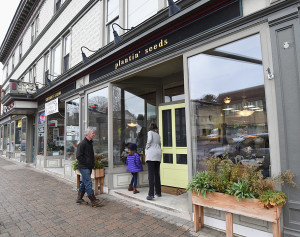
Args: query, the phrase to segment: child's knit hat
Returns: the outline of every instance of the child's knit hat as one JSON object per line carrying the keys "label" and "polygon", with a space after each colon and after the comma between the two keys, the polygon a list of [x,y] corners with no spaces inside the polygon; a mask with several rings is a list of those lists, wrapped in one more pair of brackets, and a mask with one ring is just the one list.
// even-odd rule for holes
{"label": "child's knit hat", "polygon": [[133,143],[134,144],[130,144],[129,147],[129,149],[132,151],[136,151],[137,149],[137,145]]}

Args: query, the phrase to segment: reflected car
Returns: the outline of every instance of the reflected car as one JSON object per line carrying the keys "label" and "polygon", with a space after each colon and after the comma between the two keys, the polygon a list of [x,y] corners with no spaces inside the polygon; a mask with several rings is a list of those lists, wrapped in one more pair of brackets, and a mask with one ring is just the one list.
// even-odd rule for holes
{"label": "reflected car", "polygon": [[247,135],[231,145],[228,145],[214,148],[209,151],[209,155],[212,157],[218,157],[222,158],[226,156],[234,163],[244,160],[252,160],[257,163],[266,161],[270,160],[269,141],[268,133],[260,133],[258,134]]}
{"label": "reflected car", "polygon": [[207,138],[211,141],[212,141],[218,140],[218,134],[210,134],[206,136],[208,137]]}

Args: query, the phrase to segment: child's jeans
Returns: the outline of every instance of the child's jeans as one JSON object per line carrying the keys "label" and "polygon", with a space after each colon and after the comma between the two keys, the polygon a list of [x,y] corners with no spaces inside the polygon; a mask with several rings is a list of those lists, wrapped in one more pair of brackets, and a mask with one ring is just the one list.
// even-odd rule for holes
{"label": "child's jeans", "polygon": [[131,183],[130,184],[134,186],[132,187],[136,187],[137,186],[137,182],[138,174],[136,171],[136,173],[132,173],[132,177],[133,176],[131,180]]}

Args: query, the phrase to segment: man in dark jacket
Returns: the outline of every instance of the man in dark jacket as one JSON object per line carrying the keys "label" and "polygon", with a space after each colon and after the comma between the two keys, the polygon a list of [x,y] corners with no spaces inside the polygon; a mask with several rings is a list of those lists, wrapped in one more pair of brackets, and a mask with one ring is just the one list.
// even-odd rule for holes
{"label": "man in dark jacket", "polygon": [[95,207],[101,205],[104,201],[105,200],[100,200],[95,198],[94,192],[92,188],[92,183],[91,176],[92,170],[94,167],[95,160],[94,159],[93,140],[92,140],[95,136],[94,130],[90,129],[86,129],[85,132],[85,137],[79,144],[77,148],[77,152],[76,156],[78,161],[78,167],[82,177],[82,182],[78,191],[78,194],[76,202],[78,204],[88,204],[82,199],[86,191],[88,196],[90,200],[93,207]]}

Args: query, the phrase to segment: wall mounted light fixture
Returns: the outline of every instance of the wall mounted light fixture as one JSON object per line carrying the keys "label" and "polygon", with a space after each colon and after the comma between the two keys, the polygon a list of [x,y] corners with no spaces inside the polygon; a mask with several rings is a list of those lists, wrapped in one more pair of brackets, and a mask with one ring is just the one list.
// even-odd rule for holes
{"label": "wall mounted light fixture", "polygon": [[112,26],[114,38],[114,44],[118,44],[121,40],[122,42],[122,37],[120,37],[116,31],[115,32],[114,25],[115,25],[119,26],[121,29],[126,30],[131,30],[135,27],[130,28],[132,29],[127,29],[123,28],[118,24],[117,23],[113,23]]}
{"label": "wall mounted light fixture", "polygon": [[169,8],[169,17],[172,16],[177,13],[182,9],[176,5],[173,0],[168,0]]}
{"label": "wall mounted light fixture", "polygon": [[82,57],[83,63],[87,63],[85,62],[89,61],[89,58],[87,57],[83,51],[83,47],[84,48],[90,51],[90,52],[94,52],[94,53],[98,51],[91,50],[88,48],[84,46],[81,47]]}
{"label": "wall mounted light fixture", "polygon": [[269,67],[268,67],[266,71],[267,71],[268,75],[268,79],[270,80],[274,79],[274,75],[271,71]]}

